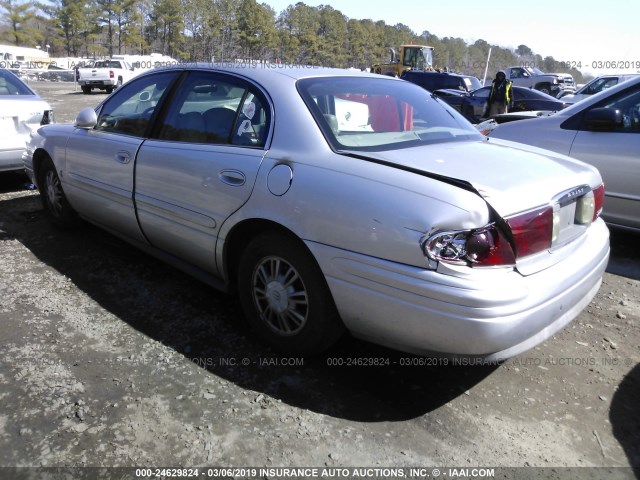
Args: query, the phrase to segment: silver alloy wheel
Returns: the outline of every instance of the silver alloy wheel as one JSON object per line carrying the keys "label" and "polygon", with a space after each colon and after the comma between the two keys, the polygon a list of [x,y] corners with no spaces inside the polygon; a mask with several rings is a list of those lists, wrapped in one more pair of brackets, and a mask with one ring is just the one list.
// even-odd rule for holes
{"label": "silver alloy wheel", "polygon": [[278,334],[288,336],[297,334],[303,329],[307,322],[309,309],[308,300],[308,294],[304,282],[296,269],[282,257],[270,256],[262,259],[254,270],[252,281],[252,295],[261,319],[266,323],[269,328]]}
{"label": "silver alloy wheel", "polygon": [[62,214],[63,203],[62,205],[63,198],[63,194],[59,178],[53,169],[46,172],[45,179],[46,191],[47,199],[51,209],[51,213],[58,217]]}

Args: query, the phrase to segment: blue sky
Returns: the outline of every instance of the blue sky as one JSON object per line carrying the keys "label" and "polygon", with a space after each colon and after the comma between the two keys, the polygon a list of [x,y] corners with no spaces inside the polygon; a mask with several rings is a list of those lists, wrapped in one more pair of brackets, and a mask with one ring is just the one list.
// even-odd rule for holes
{"label": "blue sky", "polygon": [[[522,43],[544,57],[551,56],[560,61],[582,62],[581,71],[601,74],[625,71],[640,71],[640,0],[615,0],[610,2],[539,0],[525,4],[516,0],[499,2],[491,2],[464,0],[445,1],[411,0],[326,0],[322,1],[304,0],[308,6],[330,5],[350,18],[380,20],[392,25],[403,23],[419,34],[426,30],[440,37],[459,37],[470,43],[478,39],[506,47],[516,47]],[[297,2],[284,0],[262,0],[278,13]],[[632,62],[633,68],[617,68],[612,65],[613,61]]]}

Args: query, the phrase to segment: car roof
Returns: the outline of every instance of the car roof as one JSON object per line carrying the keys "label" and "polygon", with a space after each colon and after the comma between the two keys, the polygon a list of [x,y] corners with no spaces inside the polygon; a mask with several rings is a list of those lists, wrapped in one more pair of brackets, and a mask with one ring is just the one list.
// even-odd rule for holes
{"label": "car roof", "polygon": [[239,74],[248,78],[259,82],[262,79],[271,79],[279,77],[287,77],[296,80],[304,78],[319,77],[347,76],[354,77],[370,77],[374,75],[383,79],[385,76],[363,72],[359,70],[352,70],[305,65],[278,64],[251,62],[231,62],[209,63],[193,62],[195,63],[180,63],[173,65],[165,66],[154,69],[153,72],[161,71],[182,70],[197,70]]}
{"label": "car roof", "polygon": [[597,77],[589,81],[589,83],[590,83],[599,79],[606,78],[611,78],[628,77],[632,78],[638,76],[640,76],[640,73],[614,73],[612,74],[606,74],[600,75]]}
{"label": "car roof", "polygon": [[197,71],[215,73],[234,76],[259,86],[273,100],[276,105],[289,102],[292,95],[296,88],[296,81],[308,78],[324,78],[336,77],[370,79],[375,78],[377,82],[391,82],[410,83],[393,77],[355,70],[328,68],[313,66],[274,64],[244,63],[197,63],[181,63],[159,67],[142,73],[135,78],[139,79],[151,75],[169,72]]}
{"label": "car roof", "polygon": [[[562,103],[561,100],[532,88],[520,86],[512,85],[512,90],[517,91],[515,90],[531,92],[535,95],[537,95],[549,100],[549,99],[559,101],[557,102]],[[472,93],[482,89],[490,89],[492,85],[487,85],[473,91]]]}

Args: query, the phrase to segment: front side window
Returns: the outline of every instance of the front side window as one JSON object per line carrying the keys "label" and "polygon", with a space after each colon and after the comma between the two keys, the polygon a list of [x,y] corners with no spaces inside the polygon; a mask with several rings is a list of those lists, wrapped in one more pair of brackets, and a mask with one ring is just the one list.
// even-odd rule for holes
{"label": "front side window", "polygon": [[100,110],[95,130],[117,133],[139,137],[144,136],[156,107],[167,90],[173,79],[175,79],[179,72],[169,72],[141,77],[126,84],[115,93]]}
{"label": "front side window", "polygon": [[264,147],[267,136],[270,116],[266,101],[256,88],[237,78],[209,72],[191,72],[179,87],[179,93],[172,103],[159,131],[158,139],[163,140],[195,143],[228,144],[247,146]]}
{"label": "front side window", "polygon": [[600,92],[608,88],[615,86],[619,82],[616,76],[611,78],[605,78],[599,79],[590,84],[588,89],[586,93],[589,94],[595,94]]}
{"label": "front side window", "polygon": [[634,133],[640,133],[640,89],[636,88],[634,90],[628,91],[616,96],[613,100],[608,100],[603,103],[597,104],[592,108],[607,108],[619,110],[622,115],[622,125],[616,129],[616,131]]}
{"label": "front side window", "polygon": [[472,96],[478,98],[488,98],[488,97],[490,93],[491,87],[484,87],[482,88],[477,90],[473,92]]}
{"label": "front side window", "polygon": [[434,97],[428,92],[409,83],[373,76],[369,77],[335,77],[309,78],[298,81],[297,88],[328,141],[335,150],[370,151],[379,151],[410,147],[434,143],[482,139],[481,135],[458,113],[444,102]]}
{"label": "front side window", "polygon": [[416,54],[415,49],[409,48],[405,48],[405,53],[403,65],[411,67],[415,66],[416,62]]}

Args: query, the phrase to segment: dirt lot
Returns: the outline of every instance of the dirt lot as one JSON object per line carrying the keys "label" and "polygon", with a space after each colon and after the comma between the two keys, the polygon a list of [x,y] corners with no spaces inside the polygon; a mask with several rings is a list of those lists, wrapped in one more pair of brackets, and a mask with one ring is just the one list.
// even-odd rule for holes
{"label": "dirt lot", "polygon": [[[38,192],[24,188],[25,176],[0,174],[0,466],[397,466],[634,467],[640,479],[640,259],[638,236],[613,231],[612,260],[600,291],[590,306],[566,329],[541,346],[499,366],[434,366],[431,361],[401,354],[347,338],[324,357],[316,359],[282,358],[269,351],[245,330],[236,301],[143,254],[115,238],[89,226],[73,234],[52,230],[42,214]],[[31,85],[53,105],[58,123],[72,121],[80,107],[97,105],[106,94],[81,95],[70,83],[35,83]],[[389,365],[364,367],[331,365],[369,358],[388,359]],[[615,471],[619,478],[635,478],[629,468]]]}

